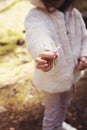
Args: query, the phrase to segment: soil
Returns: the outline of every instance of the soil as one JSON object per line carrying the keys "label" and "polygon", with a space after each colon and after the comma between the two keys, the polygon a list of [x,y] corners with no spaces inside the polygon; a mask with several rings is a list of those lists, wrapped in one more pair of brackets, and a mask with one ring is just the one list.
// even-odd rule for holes
{"label": "soil", "polygon": [[[43,108],[41,104],[39,112],[37,108],[35,108],[36,111],[33,110],[32,112],[32,110],[28,111],[29,110],[19,111],[20,112],[12,110],[11,109],[5,112],[0,114],[0,130],[41,130],[42,119],[43,113]],[[38,105],[40,105],[39,103]]]}

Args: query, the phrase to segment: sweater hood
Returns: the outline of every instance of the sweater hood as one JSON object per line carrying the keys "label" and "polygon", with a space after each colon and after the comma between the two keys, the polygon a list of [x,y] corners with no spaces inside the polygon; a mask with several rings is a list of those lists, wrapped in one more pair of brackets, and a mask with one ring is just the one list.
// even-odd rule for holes
{"label": "sweater hood", "polygon": [[41,8],[45,8],[45,7],[41,0],[29,0],[31,4],[32,4],[37,7]]}

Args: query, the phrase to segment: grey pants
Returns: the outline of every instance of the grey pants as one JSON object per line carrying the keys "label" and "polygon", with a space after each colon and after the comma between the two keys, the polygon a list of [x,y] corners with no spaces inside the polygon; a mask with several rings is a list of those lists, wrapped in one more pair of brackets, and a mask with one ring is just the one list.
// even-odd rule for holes
{"label": "grey pants", "polygon": [[66,92],[62,93],[51,94],[46,92],[42,92],[44,93],[44,102],[45,108],[43,121],[42,130],[55,130],[55,128],[59,128],[63,126],[62,125],[63,121],[64,121],[68,106],[69,106],[71,99],[73,95],[73,87],[71,90]]}

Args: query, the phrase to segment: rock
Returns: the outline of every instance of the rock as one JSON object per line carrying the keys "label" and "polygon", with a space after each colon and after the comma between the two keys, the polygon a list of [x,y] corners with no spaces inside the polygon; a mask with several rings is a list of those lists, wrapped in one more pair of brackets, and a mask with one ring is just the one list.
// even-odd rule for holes
{"label": "rock", "polygon": [[2,106],[0,106],[0,113],[6,112],[8,110]]}

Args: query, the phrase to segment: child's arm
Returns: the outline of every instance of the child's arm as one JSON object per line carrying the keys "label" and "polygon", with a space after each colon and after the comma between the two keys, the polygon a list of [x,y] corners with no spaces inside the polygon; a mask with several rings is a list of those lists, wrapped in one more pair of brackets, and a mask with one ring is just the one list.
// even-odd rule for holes
{"label": "child's arm", "polygon": [[47,49],[51,50],[52,49],[51,44],[55,43],[54,42],[51,37],[50,34],[50,32],[48,28],[49,25],[47,25],[46,20],[46,15],[43,13],[44,12],[38,9],[32,9],[29,13],[25,20],[26,36],[26,45],[29,52],[32,56],[34,59],[38,57],[40,54],[41,53],[45,50],[49,50]]}

